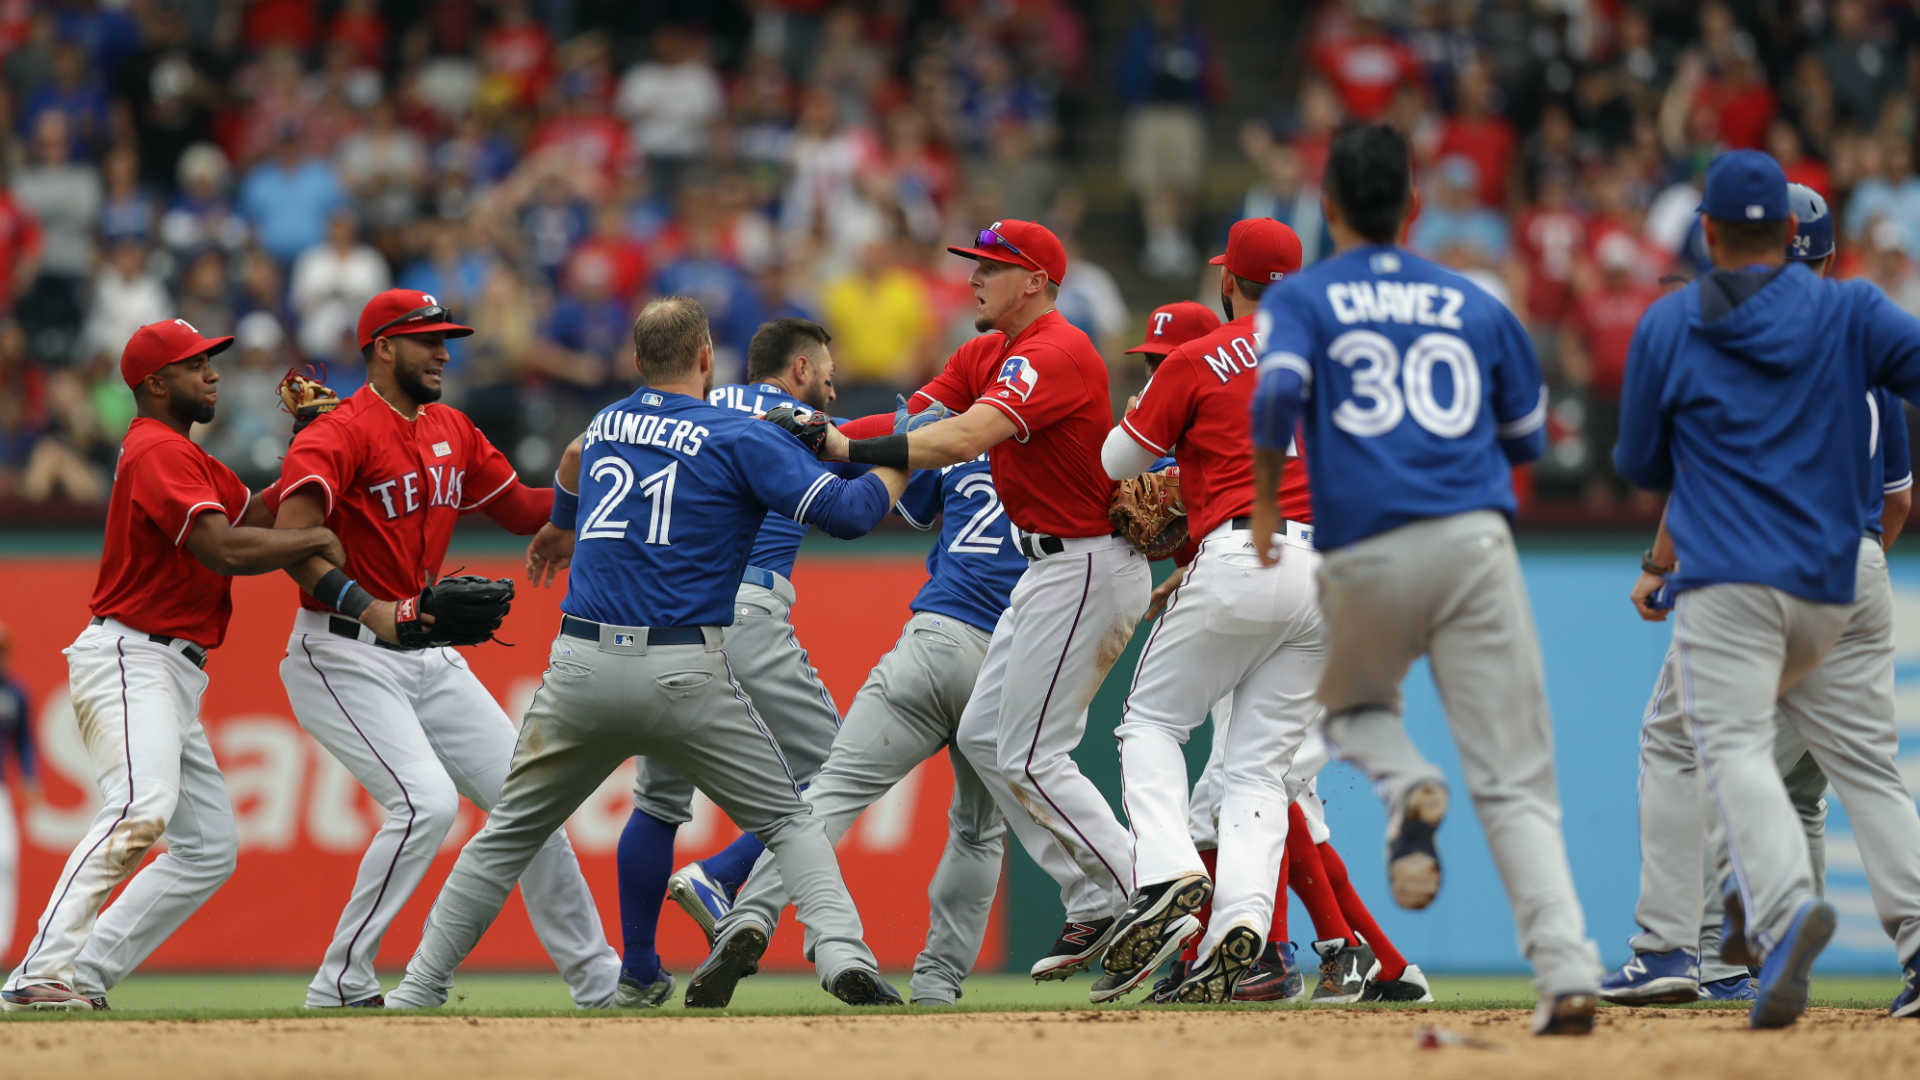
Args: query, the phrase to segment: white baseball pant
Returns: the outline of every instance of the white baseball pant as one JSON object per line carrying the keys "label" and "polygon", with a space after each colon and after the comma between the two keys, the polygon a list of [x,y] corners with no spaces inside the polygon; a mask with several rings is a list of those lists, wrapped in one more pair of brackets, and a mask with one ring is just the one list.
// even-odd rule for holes
{"label": "white baseball pant", "polygon": [[[327,952],[306,993],[308,1007],[343,1006],[380,992],[373,963],[385,932],[420,882],[455,819],[461,795],[485,811],[499,798],[518,736],[513,725],[458,652],[450,648],[403,651],[375,646],[369,630],[352,639],[330,632],[328,615],[303,609],[297,614],[281,676],[298,722],[357,778],[388,814],[369,845]],[[612,1000],[620,968],[564,828],[549,836],[520,879],[526,908],[535,933],[567,982],[575,1005],[592,1008]]]}
{"label": "white baseball pant", "polygon": [[[1208,758],[1191,794],[1188,821],[1189,833],[1197,850],[1217,849],[1218,844],[1218,822],[1228,719],[1232,714],[1233,695],[1229,693],[1217,700],[1211,711],[1213,734]],[[1293,801],[1301,808],[1308,825],[1309,834],[1316,845],[1328,842],[1332,833],[1326,821],[1324,806],[1317,794],[1317,776],[1330,759],[1330,750],[1323,733],[1324,713],[1322,709],[1295,754],[1287,775],[1290,786],[1305,785]]]}
{"label": "white baseball pant", "polygon": [[[110,619],[87,627],[67,650],[71,701],[102,800],[94,821],[65,864],[22,959],[5,984],[11,989],[57,981],[89,996],[99,996],[123,979],[230,877],[236,861],[237,836],[230,799],[197,713],[209,677],[176,648],[150,642],[147,634]],[[164,838],[167,850],[136,875],[147,853]],[[104,916],[100,912],[114,888],[133,878]]]}
{"label": "white baseball pant", "polygon": [[975,689],[955,733],[955,743],[974,766],[1026,851],[1058,884],[1068,920],[1085,922],[1117,915],[1124,906],[1133,875],[1127,835],[1106,800],[1069,756],[1084,736],[1090,701],[1128,643],[1150,596],[1150,573],[1146,559],[1118,537],[1065,539],[1063,552],[1033,560],[1011,594],[1010,605],[997,622]]}
{"label": "white baseball pant", "polygon": [[1286,776],[1293,757],[1320,710],[1314,698],[1327,652],[1312,579],[1318,563],[1307,527],[1290,525],[1285,556],[1277,567],[1261,567],[1248,530],[1228,522],[1206,537],[1144,648],[1119,728],[1124,803],[1133,831],[1136,885],[1158,884],[1205,870],[1190,832],[1187,773],[1182,746],[1206,716],[1206,704],[1231,691],[1233,700],[1222,749],[1217,874],[1212,917],[1198,952],[1204,958],[1232,925],[1250,925],[1264,934],[1273,920],[1274,887],[1285,848],[1288,804],[1299,789]]}
{"label": "white baseball pant", "polygon": [[17,902],[19,855],[19,835],[11,797],[4,782],[4,778],[0,778],[0,962],[9,955]]}

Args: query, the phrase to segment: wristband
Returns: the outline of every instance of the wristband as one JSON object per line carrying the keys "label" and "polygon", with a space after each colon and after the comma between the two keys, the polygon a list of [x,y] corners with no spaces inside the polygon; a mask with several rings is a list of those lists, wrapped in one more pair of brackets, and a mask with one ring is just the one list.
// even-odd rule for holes
{"label": "wristband", "polygon": [[906,434],[891,435],[851,441],[849,447],[849,462],[859,464],[867,464],[904,469],[909,467],[909,440]]}
{"label": "wristband", "polygon": [[373,597],[353,579],[348,578],[342,569],[335,567],[326,572],[313,589],[314,597],[337,611],[357,619],[373,602]]}
{"label": "wristband", "polygon": [[549,520],[557,527],[566,531],[574,531],[576,527],[579,502],[578,493],[566,490],[560,481],[557,471],[555,477],[553,504]]}
{"label": "wristband", "polygon": [[1677,568],[1677,564],[1671,565],[1662,565],[1655,560],[1653,551],[1650,547],[1642,554],[1641,567],[1644,572],[1655,576],[1664,577],[1671,575]]}

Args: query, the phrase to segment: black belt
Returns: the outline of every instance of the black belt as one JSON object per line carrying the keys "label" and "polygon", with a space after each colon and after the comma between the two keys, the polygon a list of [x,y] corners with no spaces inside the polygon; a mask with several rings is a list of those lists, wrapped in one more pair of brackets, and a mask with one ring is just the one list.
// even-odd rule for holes
{"label": "black belt", "polygon": [[[354,619],[339,615],[331,615],[328,624],[329,633],[367,643],[360,635],[362,624]],[[375,635],[370,643],[377,647],[393,651],[411,652],[419,650],[406,647],[390,642]]]}
{"label": "black belt", "polygon": [[[701,627],[649,627],[647,631],[647,645],[652,646],[706,644],[706,630]],[[568,615],[563,615],[560,630],[562,635],[598,642],[601,638],[602,624]]]}
{"label": "black belt", "polygon": [[[204,669],[208,656],[208,649],[186,639],[148,633],[147,640],[164,647],[174,648],[197,667]],[[91,626],[101,626],[107,621],[105,617],[95,616],[90,619]]]}
{"label": "black belt", "polygon": [[1046,556],[1057,555],[1064,551],[1064,543],[1059,537],[1021,532],[1018,546],[1021,553],[1029,559],[1036,559]]}

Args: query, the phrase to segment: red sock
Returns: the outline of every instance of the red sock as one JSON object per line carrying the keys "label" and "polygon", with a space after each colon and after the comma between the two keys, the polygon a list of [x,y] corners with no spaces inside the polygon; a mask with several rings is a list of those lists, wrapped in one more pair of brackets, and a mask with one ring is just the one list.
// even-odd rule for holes
{"label": "red sock", "polygon": [[1283,851],[1275,892],[1274,913],[1267,942],[1278,945],[1288,943],[1290,939],[1288,928],[1288,886],[1291,864],[1291,851]]}
{"label": "red sock", "polygon": [[1356,928],[1373,951],[1381,966],[1376,978],[1383,981],[1398,979],[1405,971],[1407,962],[1390,941],[1352,887],[1343,860],[1329,843],[1318,845],[1320,859],[1344,914],[1351,925]]}
{"label": "red sock", "polygon": [[1328,876],[1322,865],[1320,850],[1313,842],[1303,813],[1297,804],[1289,807],[1289,829],[1287,846],[1291,859],[1289,884],[1302,901],[1314,925],[1316,937],[1322,940],[1335,938],[1352,939],[1353,933],[1330,886]]}
{"label": "red sock", "polygon": [[[1217,865],[1217,849],[1206,849],[1198,852],[1207,875],[1211,878],[1215,876]],[[1198,958],[1197,947],[1201,938],[1197,937],[1186,946],[1179,960],[1190,968],[1196,963]],[[1197,916],[1201,923],[1203,936],[1210,919],[1211,904],[1197,912]]]}

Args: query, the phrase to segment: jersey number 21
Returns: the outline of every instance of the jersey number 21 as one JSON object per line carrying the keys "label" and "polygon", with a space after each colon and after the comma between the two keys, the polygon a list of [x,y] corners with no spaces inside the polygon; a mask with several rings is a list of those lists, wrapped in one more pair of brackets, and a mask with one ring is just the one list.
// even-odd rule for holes
{"label": "jersey number 21", "polygon": [[[610,516],[619,509],[637,483],[632,468],[622,457],[611,456],[600,459],[592,466],[590,474],[594,480],[609,482],[608,491],[590,512],[579,534],[579,539],[625,539],[630,525],[627,519],[614,519]],[[648,526],[644,543],[664,546],[669,545],[674,490],[679,462],[675,461],[637,481],[640,493],[648,504]]]}

